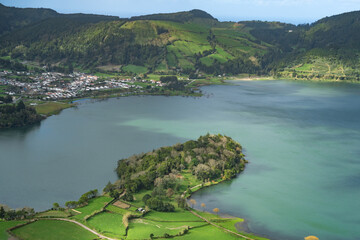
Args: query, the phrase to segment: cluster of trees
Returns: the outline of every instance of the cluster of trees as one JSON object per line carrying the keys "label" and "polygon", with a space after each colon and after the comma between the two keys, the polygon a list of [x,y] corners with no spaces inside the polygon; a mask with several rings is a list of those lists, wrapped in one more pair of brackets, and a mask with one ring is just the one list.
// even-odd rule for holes
{"label": "cluster of trees", "polygon": [[98,196],[98,190],[96,189],[92,190],[89,190],[91,191],[85,193],[80,197],[78,201],[67,201],[65,204],[66,207],[69,208],[74,208],[81,207],[87,205],[89,200],[94,198]]}
{"label": "cluster of trees", "polygon": [[[165,203],[175,195],[180,195],[181,180],[179,178],[182,171],[189,171],[200,180],[205,182],[221,178],[226,179],[231,179],[244,169],[246,161],[243,154],[241,145],[227,136],[206,134],[195,141],[189,141],[169,147],[164,147],[145,154],[134,155],[126,159],[119,160],[116,170],[119,180],[119,187],[123,188],[130,193],[135,193],[143,189],[153,190],[150,196],[144,196],[148,199],[143,199],[151,208],[162,209],[159,211],[171,211],[172,207]],[[178,206],[185,207],[186,203],[176,197]]]}
{"label": "cluster of trees", "polygon": [[2,205],[0,208],[0,219],[3,219],[8,221],[13,220],[19,220],[24,219],[33,218],[35,214],[35,212],[33,208],[27,208],[27,207],[17,210],[5,210],[5,209]]}
{"label": "cluster of trees", "polygon": [[43,118],[41,115],[37,114],[35,109],[33,107],[27,106],[26,107],[22,100],[18,102],[20,103],[14,104],[10,104],[0,105],[0,128],[22,127],[23,126],[29,125],[40,122]]}
{"label": "cluster of trees", "polygon": [[7,96],[0,96],[0,101],[4,103],[12,103],[12,97],[9,95],[5,95]]}
{"label": "cluster of trees", "polygon": [[160,79],[161,82],[166,84],[165,88],[172,90],[176,90],[181,91],[185,90],[185,82],[178,81],[178,80],[177,76],[164,76],[160,77]]}
{"label": "cluster of trees", "polygon": [[15,71],[28,71],[28,70],[27,66],[16,61],[12,61],[8,59],[1,59],[0,57],[0,68],[7,69]]}

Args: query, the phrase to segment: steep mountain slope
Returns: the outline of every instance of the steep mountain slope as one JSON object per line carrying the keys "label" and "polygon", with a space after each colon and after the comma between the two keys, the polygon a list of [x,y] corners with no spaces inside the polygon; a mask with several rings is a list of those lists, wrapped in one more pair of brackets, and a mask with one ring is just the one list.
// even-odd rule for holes
{"label": "steep mountain slope", "polygon": [[6,7],[0,3],[0,35],[7,33],[30,24],[36,22],[52,17],[60,15],[55,11],[50,9],[46,9],[40,8],[41,9],[27,8],[22,8]]}
{"label": "steep mountain slope", "polygon": [[[360,11],[352,12],[322,19],[310,25],[295,25],[276,22],[246,21],[240,22],[220,22],[209,14],[200,10],[191,11],[166,14],[157,14],[121,19],[116,17],[76,14],[72,15],[60,14],[30,24],[0,37],[0,56],[9,56],[13,59],[21,59],[39,62],[40,64],[67,65],[89,69],[99,68],[127,72],[138,66],[150,73],[193,73],[204,72],[210,74],[234,74],[243,73],[272,74],[284,77],[330,79],[346,79],[359,80],[360,28]],[[19,9],[7,8],[11,12]]]}
{"label": "steep mountain slope", "polygon": [[235,23],[221,23],[206,13],[198,10],[193,11],[170,14],[143,16],[138,18],[145,19],[164,19],[162,20],[144,20],[112,19],[101,17],[85,15],[64,15],[44,20],[13,32],[0,38],[1,48],[1,55],[11,55],[11,57],[41,62],[60,63],[70,63],[87,68],[111,65],[124,66],[130,64],[146,66],[150,72],[158,72],[181,71],[188,73],[199,69],[206,72],[218,74],[223,73],[253,72],[258,71],[258,56],[262,56],[269,47],[260,43],[248,33],[242,30],[241,26]]}

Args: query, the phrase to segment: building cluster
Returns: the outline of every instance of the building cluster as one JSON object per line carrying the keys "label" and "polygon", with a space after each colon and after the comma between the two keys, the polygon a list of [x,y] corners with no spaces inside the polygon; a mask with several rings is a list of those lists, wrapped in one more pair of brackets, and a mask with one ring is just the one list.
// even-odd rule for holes
{"label": "building cluster", "polygon": [[[162,87],[163,85],[160,81],[150,80],[143,80],[134,78],[130,79],[117,79],[99,80],[97,76],[95,76],[83,73],[75,72],[71,74],[65,74],[54,72],[48,72],[37,75],[32,75],[26,72],[18,72],[14,73],[5,71],[0,73],[0,85],[10,85],[15,87],[20,91],[19,93],[31,96],[40,96],[45,100],[54,100],[59,99],[81,97],[85,92],[96,91],[111,89],[120,89],[118,88],[127,89],[139,89],[143,88],[138,83],[140,82],[152,84],[152,86],[157,86]],[[15,77],[8,77],[10,76],[26,76],[26,81],[23,79]],[[12,92],[8,92],[8,94],[15,94]]]}

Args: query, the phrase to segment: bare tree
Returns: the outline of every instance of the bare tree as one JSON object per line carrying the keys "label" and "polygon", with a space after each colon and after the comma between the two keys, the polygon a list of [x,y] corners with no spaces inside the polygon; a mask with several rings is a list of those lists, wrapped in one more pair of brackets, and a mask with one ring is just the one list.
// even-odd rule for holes
{"label": "bare tree", "polygon": [[206,206],[205,203],[201,203],[201,207],[203,208],[203,212]]}
{"label": "bare tree", "polygon": [[219,208],[214,208],[213,210],[214,214],[215,212],[218,216],[219,210],[220,212]]}
{"label": "bare tree", "polygon": [[193,209],[194,205],[196,205],[196,203],[197,203],[195,199],[190,199],[190,203]]}

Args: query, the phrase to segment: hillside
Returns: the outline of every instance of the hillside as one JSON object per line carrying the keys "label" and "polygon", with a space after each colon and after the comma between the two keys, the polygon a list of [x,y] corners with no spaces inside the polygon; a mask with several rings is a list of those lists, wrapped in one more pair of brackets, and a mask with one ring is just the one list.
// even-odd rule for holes
{"label": "hillside", "polygon": [[129,19],[96,19],[87,15],[63,15],[51,18],[29,25],[25,28],[19,29],[0,38],[2,56],[9,56],[13,59],[20,59],[42,63],[62,64],[66,66],[70,63],[77,67],[92,69],[109,65],[116,66],[118,71],[125,71],[127,65],[145,66],[149,72],[182,72],[187,73],[194,72],[198,69],[206,73],[215,74],[227,73],[234,74],[241,72],[258,72],[258,58],[266,52],[268,45],[262,44],[245,31],[236,23],[220,23],[210,15],[200,10],[191,10],[193,11],[170,14],[159,14],[136,17]]}
{"label": "hillside", "polygon": [[16,29],[21,28],[27,25],[49,18],[54,17],[60,15],[55,11],[50,9],[46,9],[40,8],[41,9],[28,8],[24,8],[6,7],[0,3],[0,35],[11,32]]}
{"label": "hillside", "polygon": [[[79,14],[60,14],[38,21],[29,22],[25,27],[13,30],[8,34],[0,36],[0,55],[6,58],[29,61],[41,65],[53,65],[97,71],[109,70],[124,74],[139,74],[135,69],[144,69],[142,73],[169,74],[191,74],[195,77],[201,74],[217,75],[222,74],[232,75],[241,73],[258,74],[268,74],[283,77],[314,79],[359,80],[359,72],[358,68],[360,47],[360,11],[324,18],[310,25],[295,25],[277,22],[246,21],[240,22],[220,22],[209,14],[200,10],[192,10],[187,12],[148,15],[122,19],[115,17]],[[19,9],[1,7],[8,12],[19,11]],[[11,21],[5,18],[3,23]],[[39,9],[38,11],[50,11]]]}

